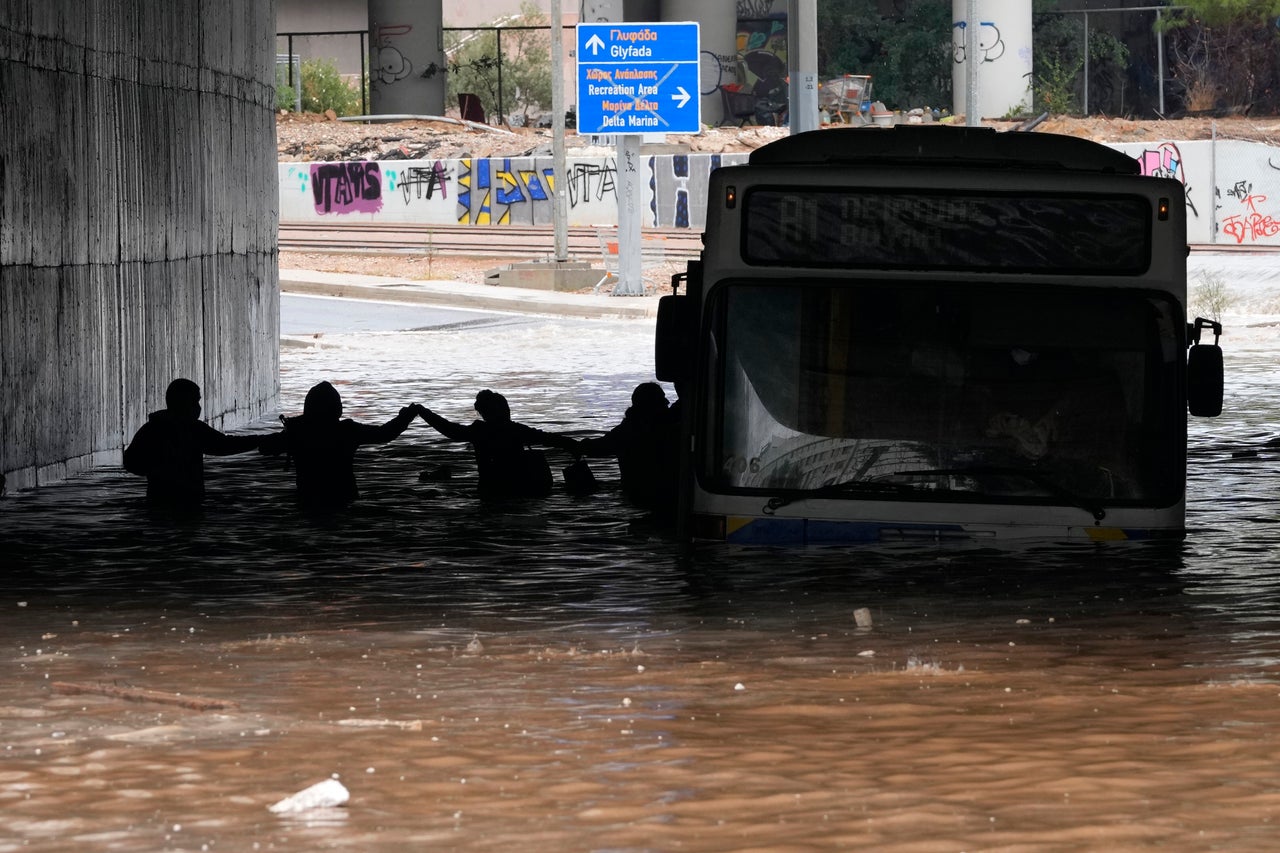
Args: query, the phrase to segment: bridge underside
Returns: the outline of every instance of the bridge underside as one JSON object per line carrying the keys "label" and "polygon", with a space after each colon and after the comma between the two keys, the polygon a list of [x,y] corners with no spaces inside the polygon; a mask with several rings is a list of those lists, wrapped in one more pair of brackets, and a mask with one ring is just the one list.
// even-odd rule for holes
{"label": "bridge underside", "polygon": [[0,468],[11,490],[55,480],[89,465],[117,463],[121,449],[151,410],[162,408],[165,385],[179,375],[202,385],[206,420],[223,427],[251,419],[277,404],[279,303],[276,249],[277,202],[274,132],[274,4],[257,0],[43,0],[37,3],[8,3],[0,27],[0,197]]}

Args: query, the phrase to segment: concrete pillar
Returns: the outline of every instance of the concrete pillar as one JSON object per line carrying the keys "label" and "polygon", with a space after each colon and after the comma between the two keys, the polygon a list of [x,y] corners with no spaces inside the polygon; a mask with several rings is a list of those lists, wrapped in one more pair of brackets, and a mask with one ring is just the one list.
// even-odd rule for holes
{"label": "concrete pillar", "polygon": [[702,59],[700,91],[701,97],[701,120],[703,125],[714,127],[720,124],[724,116],[720,85],[738,83],[736,69],[737,41],[737,0],[704,0],[695,4],[676,0],[664,0],[661,13],[663,21],[683,21],[694,20],[699,23],[700,48]]}
{"label": "concrete pillar", "polygon": [[202,385],[205,420],[226,428],[275,409],[278,395],[279,309],[276,250],[278,189],[274,124],[274,21],[270,4],[247,0],[176,3],[171,0],[43,0],[7,5],[0,46],[0,101],[11,120],[0,134],[0,467],[10,489],[37,486],[94,465],[119,463],[121,449],[153,409],[162,408],[166,384],[181,375]]}
{"label": "concrete pillar", "polygon": [[370,113],[374,115],[443,115],[445,110],[446,74],[442,30],[442,0],[368,0],[370,54]]}
{"label": "concrete pillar", "polygon": [[[1032,105],[1032,0],[953,0],[952,54],[953,58],[953,113],[969,116],[967,76],[970,72],[970,62],[976,63],[976,89],[974,119],[999,117],[1028,111]],[[977,41],[976,51],[965,45],[971,36]],[[967,20],[969,7],[974,7],[976,20]],[[971,28],[976,28],[976,36],[972,36]]]}

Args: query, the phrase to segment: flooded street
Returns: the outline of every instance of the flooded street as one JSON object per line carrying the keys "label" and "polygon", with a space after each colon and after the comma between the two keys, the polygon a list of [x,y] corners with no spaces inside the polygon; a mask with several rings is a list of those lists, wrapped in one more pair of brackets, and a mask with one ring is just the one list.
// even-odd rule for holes
{"label": "flooded street", "polygon": [[[209,497],[201,519],[173,519],[148,512],[143,481],[112,468],[0,501],[0,543],[6,583],[0,598],[0,850],[195,851],[610,850],[1270,850],[1280,818],[1280,447],[1266,447],[1280,418],[1276,331],[1233,337],[1228,326],[1226,410],[1219,420],[1192,420],[1187,541],[1182,543],[988,548],[961,544],[796,551],[702,546],[687,554],[621,499],[612,462],[591,460],[606,489],[595,496],[481,506],[470,451],[417,422],[396,442],[359,451],[360,503],[339,520],[318,524],[294,508],[292,472],[256,454],[205,461]],[[636,321],[574,321],[471,313],[387,330],[372,320],[357,333],[325,331],[317,348],[285,348],[281,360],[283,414],[297,414],[309,386],[327,378],[341,391],[349,418],[380,423],[413,401],[467,423],[476,391],[489,387],[509,397],[514,418],[548,430],[594,435],[618,423],[634,385],[652,377],[652,325]],[[288,816],[267,811],[280,799],[333,776],[351,793],[346,805]],[[202,711],[124,691],[152,691],[226,706]],[[118,688],[116,696],[76,693],[77,687]],[[857,627],[856,609],[869,608],[872,626]],[[419,479],[447,465],[453,478]]]}

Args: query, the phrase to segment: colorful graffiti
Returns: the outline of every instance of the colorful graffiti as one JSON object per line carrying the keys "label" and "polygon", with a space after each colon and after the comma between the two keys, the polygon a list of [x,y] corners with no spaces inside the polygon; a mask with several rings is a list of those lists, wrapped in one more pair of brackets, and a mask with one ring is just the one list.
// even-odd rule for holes
{"label": "colorful graffiti", "polygon": [[1183,184],[1187,208],[1190,214],[1195,217],[1200,216],[1194,205],[1192,192],[1182,168],[1183,158],[1176,142],[1162,142],[1154,149],[1147,149],[1137,155],[1141,173],[1148,176],[1170,178],[1178,181]]}
{"label": "colorful graffiti", "polygon": [[381,173],[377,163],[365,161],[341,163],[319,163],[310,165],[310,179],[315,211],[323,215],[331,213],[375,213],[383,207]]}
{"label": "colorful graffiti", "polygon": [[[329,215],[361,215],[389,223],[426,223],[495,226],[516,224],[549,225],[553,224],[554,161],[549,157],[443,160],[280,164],[280,217],[283,222],[301,222]],[[635,163],[644,193],[634,203],[639,210],[647,210],[646,223],[659,227],[701,228],[705,219],[705,200],[709,173],[723,164],[745,162],[747,154],[692,154],[646,158]],[[564,191],[571,225],[615,225],[619,200],[618,163],[613,157],[581,157],[567,160]]]}
{"label": "colorful graffiti", "polygon": [[465,224],[514,224],[518,218],[525,224],[549,224],[551,194],[554,190],[554,169],[548,165],[540,169],[532,158],[464,159],[458,161],[457,222]]}
{"label": "colorful graffiti", "polygon": [[[385,223],[496,226],[512,224],[551,225],[554,166],[551,157],[324,163],[283,163],[278,166],[281,222],[320,221],[322,217],[353,216]],[[1137,160],[1141,173],[1178,180],[1183,185],[1188,211],[1187,240],[1195,245],[1214,243],[1280,245],[1280,213],[1269,199],[1280,199],[1280,151],[1273,146],[1236,140],[1110,144]],[[746,162],[747,153],[710,154],[649,155],[635,164],[640,174],[641,197],[635,200],[647,228],[704,228],[710,173],[719,167]],[[610,156],[569,157],[564,179],[569,225],[616,225],[619,201],[618,162]]]}
{"label": "colorful graffiti", "polygon": [[1235,200],[1245,208],[1243,212],[1227,216],[1223,221],[1221,231],[1240,245],[1246,242],[1254,243],[1280,234],[1280,223],[1275,218],[1259,209],[1259,205],[1267,200],[1267,195],[1254,194],[1252,182],[1239,181],[1226,191],[1225,195]]}

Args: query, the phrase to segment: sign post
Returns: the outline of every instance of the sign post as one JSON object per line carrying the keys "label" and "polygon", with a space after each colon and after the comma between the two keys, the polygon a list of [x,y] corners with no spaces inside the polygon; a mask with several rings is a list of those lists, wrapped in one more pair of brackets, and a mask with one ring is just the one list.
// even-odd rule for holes
{"label": "sign post", "polygon": [[641,133],[697,133],[701,131],[699,84],[699,34],[697,22],[672,23],[602,23],[577,25],[577,133],[587,135],[618,134],[616,162],[618,171],[619,279],[613,291],[615,295],[644,295],[641,267],[641,190],[640,149]]}

